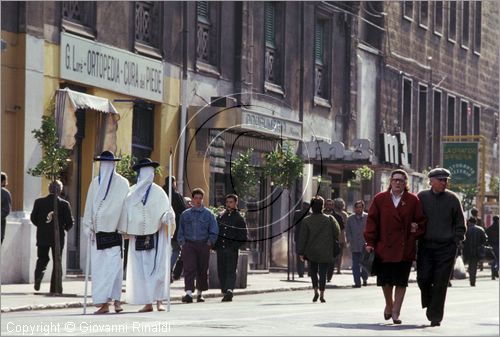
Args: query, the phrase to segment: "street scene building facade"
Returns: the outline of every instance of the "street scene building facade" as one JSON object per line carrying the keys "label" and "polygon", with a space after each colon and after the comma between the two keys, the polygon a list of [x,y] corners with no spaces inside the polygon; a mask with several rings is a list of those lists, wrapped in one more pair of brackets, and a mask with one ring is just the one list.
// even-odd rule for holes
{"label": "street scene building facade", "polygon": [[[499,4],[494,1],[419,1],[237,2],[195,1],[187,2],[46,1],[40,2],[2,2],[2,28],[1,151],[2,171],[8,173],[13,205],[2,250],[2,283],[32,282],[36,256],[35,229],[28,220],[35,199],[47,192],[48,181],[27,174],[43,155],[31,132],[54,105],[61,118],[58,135],[69,142],[71,164],[63,176],[64,196],[71,203],[76,225],[68,233],[63,259],[66,272],[82,272],[86,246],[81,233],[81,219],[89,183],[94,175],[92,157],[108,149],[119,156],[150,157],[168,173],[169,149],[175,150],[173,169],[179,191],[187,197],[196,186],[205,189],[207,206],[223,206],[225,195],[234,191],[230,164],[242,153],[251,150],[251,164],[259,170],[265,165],[264,155],[285,142],[305,161],[303,176],[289,190],[282,191],[261,171],[260,182],[250,196],[240,196],[240,206],[245,210],[249,231],[249,266],[253,269],[287,268],[289,251],[295,252],[289,239],[290,213],[317,193],[326,198],[343,198],[350,212],[355,201],[362,199],[368,207],[374,194],[387,188],[391,170],[400,167],[409,172],[412,193],[427,188],[427,171],[443,164],[443,143],[449,141],[479,141],[478,194],[475,200],[485,221],[498,210],[499,134]],[[352,172],[361,168],[372,170],[372,179],[362,180]],[[154,181],[163,186],[165,174]]]}

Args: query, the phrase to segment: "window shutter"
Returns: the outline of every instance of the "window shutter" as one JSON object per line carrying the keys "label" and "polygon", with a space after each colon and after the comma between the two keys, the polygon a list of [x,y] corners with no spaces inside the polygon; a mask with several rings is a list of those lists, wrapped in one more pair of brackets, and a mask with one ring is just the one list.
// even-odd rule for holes
{"label": "window shutter", "polygon": [[275,45],[275,6],[274,4],[270,2],[266,2],[265,5],[265,34],[266,44],[273,46]]}
{"label": "window shutter", "polygon": [[209,21],[209,2],[207,1],[198,1],[197,4],[197,12],[198,20]]}
{"label": "window shutter", "polygon": [[315,48],[314,52],[315,56],[315,62],[318,64],[323,64],[323,53],[324,31],[324,22],[320,20],[316,20],[315,31]]}

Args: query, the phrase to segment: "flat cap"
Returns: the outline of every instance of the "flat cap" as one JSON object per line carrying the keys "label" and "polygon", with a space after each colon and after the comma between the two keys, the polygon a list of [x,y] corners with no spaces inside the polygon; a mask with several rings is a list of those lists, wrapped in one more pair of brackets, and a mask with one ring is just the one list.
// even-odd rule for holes
{"label": "flat cap", "polygon": [[431,178],[450,178],[451,174],[450,171],[444,168],[434,168],[428,173],[428,177]]}

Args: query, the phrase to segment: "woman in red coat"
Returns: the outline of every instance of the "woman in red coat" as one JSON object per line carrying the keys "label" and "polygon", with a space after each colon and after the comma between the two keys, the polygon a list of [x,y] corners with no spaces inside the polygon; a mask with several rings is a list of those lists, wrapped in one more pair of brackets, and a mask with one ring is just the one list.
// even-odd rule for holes
{"label": "woman in red coat", "polygon": [[378,193],[374,198],[370,207],[364,234],[366,242],[366,248],[368,252],[374,249],[378,260],[377,269],[377,285],[382,287],[386,303],[384,311],[384,319],[389,320],[392,316],[393,324],[401,324],[399,316],[406,289],[412,264],[416,257],[416,239],[425,232],[426,220],[419,200],[415,194],[409,192],[407,183],[409,178],[404,170],[398,169],[391,172],[390,186],[387,191]]}

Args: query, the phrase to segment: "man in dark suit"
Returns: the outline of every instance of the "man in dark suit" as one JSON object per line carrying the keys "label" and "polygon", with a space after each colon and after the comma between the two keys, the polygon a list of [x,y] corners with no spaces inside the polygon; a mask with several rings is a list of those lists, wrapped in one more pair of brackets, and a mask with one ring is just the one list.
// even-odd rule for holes
{"label": "man in dark suit", "polygon": [[[59,197],[62,190],[62,183],[58,180],[49,184],[49,195],[36,199],[34,205],[33,210],[30,217],[32,222],[37,228],[37,260],[35,272],[35,283],[34,288],[38,291],[47,266],[50,260],[49,253],[51,249],[53,262],[55,258],[54,222],[53,220],[54,210],[54,198],[57,197],[58,201],[59,236],[60,240],[60,254],[63,250],[65,234],[64,231],[70,230],[73,225],[73,219],[69,202]],[[50,288],[50,292],[55,292],[55,273],[53,269]]]}

